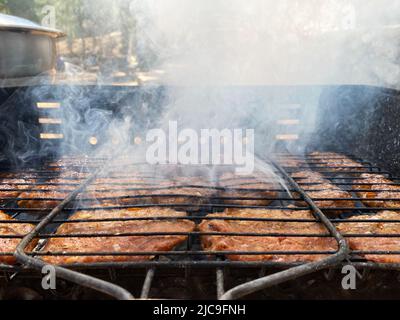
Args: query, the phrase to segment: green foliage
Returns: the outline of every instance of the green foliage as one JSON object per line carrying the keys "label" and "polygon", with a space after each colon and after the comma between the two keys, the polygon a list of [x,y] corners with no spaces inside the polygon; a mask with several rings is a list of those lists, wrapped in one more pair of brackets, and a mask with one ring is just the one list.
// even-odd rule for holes
{"label": "green foliage", "polygon": [[8,13],[8,8],[7,6],[8,0],[0,0],[0,13]]}
{"label": "green foliage", "polygon": [[131,32],[134,27],[134,19],[129,12],[129,6],[130,0],[30,0],[0,0],[0,12],[6,13],[25,18],[40,23],[43,17],[43,9],[46,5],[50,5],[54,7],[56,11],[56,20],[57,28],[66,32],[71,38],[75,38],[85,36],[100,36],[117,30],[121,30]]}
{"label": "green foliage", "polygon": [[84,0],[0,0],[0,12],[9,14],[21,17],[40,23],[43,16],[43,8],[47,5],[55,6],[56,14],[57,28],[61,29],[67,32],[71,37],[75,37],[79,35],[79,26],[78,19],[80,14],[84,7],[83,4]]}
{"label": "green foliage", "polygon": [[42,16],[42,10],[44,6],[49,5],[54,6],[56,12],[56,16],[57,28],[67,32],[68,35],[73,38],[80,36],[78,18],[79,14],[82,9],[83,5],[83,0],[35,0],[35,5],[36,11],[39,16]]}
{"label": "green foliage", "polygon": [[[96,55],[104,57],[116,47],[120,48],[122,55],[126,55],[126,62],[136,52],[135,23],[135,18],[130,9],[130,4],[132,0],[0,0],[0,12],[22,17],[33,21],[40,24],[47,13],[43,11],[45,6],[50,6],[54,7],[56,16],[56,28],[64,32],[68,35],[68,49],[71,54],[75,54],[73,48],[78,44],[86,48],[86,43],[90,43],[90,50],[96,50]],[[79,48],[77,54],[83,60],[85,59],[86,49],[79,51]],[[114,32],[121,32],[122,36],[114,36]],[[101,39],[109,39],[104,41]]]}
{"label": "green foliage", "polygon": [[36,14],[35,5],[36,5],[35,0],[0,0],[0,11],[6,13],[19,16],[23,18],[24,18],[37,21],[38,18]]}

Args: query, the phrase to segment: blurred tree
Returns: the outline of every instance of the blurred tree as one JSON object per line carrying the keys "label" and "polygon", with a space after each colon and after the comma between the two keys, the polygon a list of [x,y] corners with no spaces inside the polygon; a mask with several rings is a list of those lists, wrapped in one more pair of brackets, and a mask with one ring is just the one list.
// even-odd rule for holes
{"label": "blurred tree", "polygon": [[8,0],[0,0],[0,12],[3,13],[9,13],[7,5]]}
{"label": "blurred tree", "polygon": [[[81,16],[81,12],[83,5],[84,0],[33,0],[28,0],[35,3],[34,7],[36,11],[37,15],[41,16],[43,7],[47,5],[53,6],[56,11],[56,28],[60,29],[66,32],[70,39],[76,38],[80,36],[81,30],[79,22],[77,17]],[[70,40],[69,44],[72,46],[72,42]]]}
{"label": "blurred tree", "polygon": [[[0,0],[0,12],[19,16],[41,24],[48,12],[42,10],[47,6],[53,6],[55,10],[56,28],[63,31],[67,34],[67,43],[62,43],[63,55],[75,63],[79,63],[84,67],[88,66],[94,70],[98,67],[102,70],[102,65],[111,65],[113,69],[118,68],[134,75],[139,52],[137,44],[138,39],[136,34],[137,26],[135,0]],[[149,56],[148,50],[141,50],[147,61]]]}
{"label": "blurred tree", "polygon": [[119,0],[119,5],[120,11],[119,11],[121,31],[122,33],[123,48],[122,50],[126,60],[127,65],[131,65],[133,56],[136,52],[136,21],[135,17],[132,13],[131,0]]}
{"label": "blurred tree", "polygon": [[0,0],[0,10],[6,13],[24,18],[35,21],[39,20],[38,19],[38,17],[36,13],[35,6],[36,5],[35,1],[29,0],[16,0],[12,1],[8,0]]}

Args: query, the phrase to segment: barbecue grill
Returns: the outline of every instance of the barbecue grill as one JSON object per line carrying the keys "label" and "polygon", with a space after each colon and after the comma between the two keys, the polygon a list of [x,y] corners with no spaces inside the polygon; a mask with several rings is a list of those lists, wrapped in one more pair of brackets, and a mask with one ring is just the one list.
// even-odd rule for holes
{"label": "barbecue grill", "polygon": [[[391,277],[397,278],[398,264],[372,262],[362,258],[365,254],[382,255],[400,255],[400,251],[380,251],[368,252],[351,250],[346,240],[352,237],[386,238],[400,236],[395,234],[345,234],[338,231],[337,223],[353,223],[347,217],[362,214],[373,214],[386,208],[366,207],[355,194],[355,175],[365,172],[376,172],[389,177],[395,185],[400,185],[396,176],[399,168],[396,160],[395,143],[391,140],[397,133],[391,114],[396,114],[398,91],[360,86],[322,87],[315,132],[308,133],[299,130],[298,139],[288,142],[280,140],[273,154],[259,154],[259,158],[272,167],[275,173],[285,181],[288,189],[278,185],[272,189],[278,193],[269,206],[226,204],[226,198],[216,195],[194,206],[191,195],[187,197],[187,203],[168,204],[150,203],[147,195],[122,197],[137,198],[139,204],[104,206],[86,206],[81,196],[97,179],[108,175],[103,171],[121,171],[128,166],[133,169],[146,165],[139,162],[120,165],[109,158],[95,158],[89,155],[76,155],[76,150],[86,144],[85,151],[93,138],[101,142],[101,133],[108,122],[129,110],[139,122],[132,125],[132,136],[138,136],[157,121],[156,116],[166,103],[164,92],[169,88],[109,87],[55,86],[34,87],[1,90],[2,109],[12,113],[1,112],[1,123],[8,126],[2,129],[3,138],[10,136],[6,129],[14,129],[13,144],[6,138],[2,140],[3,174],[13,174],[14,178],[34,178],[35,182],[16,183],[30,191],[42,187],[43,191],[56,189],[68,193],[65,197],[32,199],[41,202],[56,201],[58,205],[40,208],[22,208],[16,204],[21,198],[2,198],[2,210],[14,218],[11,223],[32,223],[36,228],[24,236],[0,236],[20,240],[16,252],[3,252],[0,256],[16,256],[17,264],[0,266],[3,272],[4,296],[13,288],[24,287],[22,297],[27,297],[26,287],[35,292],[34,296],[50,298],[114,297],[120,299],[147,298],[211,298],[228,299],[278,297],[289,298],[320,290],[324,288],[340,296],[352,297],[340,289],[340,282],[331,280],[340,277],[340,267],[350,264],[356,267],[367,286],[380,285],[390,297],[398,293]],[[324,234],[291,233],[206,233],[198,231],[179,233],[174,232],[106,234],[93,233],[60,235],[54,232],[62,224],[114,221],[125,222],[135,220],[162,220],[162,217],[153,217],[68,220],[72,213],[81,210],[94,211],[149,207],[186,208],[187,213],[172,218],[177,221],[188,220],[198,223],[208,220],[247,220],[239,217],[207,217],[208,213],[221,212],[227,208],[279,209],[291,211],[311,209],[314,219],[247,218],[248,221],[264,221],[290,223],[317,223],[325,228]],[[70,237],[91,238],[100,237],[171,236],[186,235],[187,240],[170,252],[51,252],[42,250],[49,239]],[[271,252],[249,251],[202,251],[201,240],[204,236],[331,238],[336,243],[337,251],[317,251],[311,247],[306,251],[275,251]],[[291,173],[303,167],[322,173],[333,185],[351,191],[351,199],[357,202],[356,207],[341,207],[319,208],[315,202],[333,199],[311,199]],[[155,258],[145,261],[83,263],[55,266],[59,288],[56,292],[45,292],[40,288],[41,270],[46,263],[41,258],[50,256],[103,257],[151,256]],[[88,126],[85,114],[92,109],[104,111],[104,122],[91,131],[77,137],[77,132],[63,126],[62,120],[42,125],[41,118],[66,119],[65,113],[83,115],[76,128]],[[353,168],[343,165],[341,172],[325,165],[329,157],[319,158],[306,156],[313,150],[338,152],[358,162],[362,167]],[[246,256],[274,255],[285,256],[317,255],[322,257],[313,262],[237,261],[228,258],[232,254]],[[59,176],[60,166],[54,163],[60,156],[60,149],[71,154],[62,160],[69,164],[68,168],[82,176],[62,178],[70,183],[47,182]],[[156,186],[162,177],[146,176],[154,185],[151,197],[177,198],[176,187],[171,187],[171,194],[163,192],[158,195]],[[110,190],[136,190],[142,187],[117,182],[121,175],[114,175],[115,181],[106,182]],[[300,99],[316,88],[302,87],[279,88],[283,92],[295,92],[292,99]],[[201,188],[214,191],[223,189],[212,184],[200,185],[183,185],[182,188]],[[369,220],[356,220],[365,223],[400,223],[400,220]],[[296,160],[302,163],[301,167],[286,166],[278,160]],[[263,88],[266,99],[276,92],[276,88]],[[234,197],[229,200],[257,200],[258,197]],[[33,252],[26,249],[39,239]],[[305,203],[303,207],[293,206],[299,199]],[[333,218],[331,213],[340,210],[342,214]],[[347,109],[352,105],[351,118]],[[400,207],[389,210],[400,212]],[[363,297],[359,291],[354,297]],[[391,199],[374,199],[383,202]],[[368,298],[372,293],[365,289]],[[17,188],[6,191],[21,191]],[[113,196],[102,200],[113,200]],[[95,151],[97,144],[90,147]],[[298,153],[303,147],[306,152]],[[379,137],[382,143],[375,143]],[[354,141],[360,141],[356,147]]]}

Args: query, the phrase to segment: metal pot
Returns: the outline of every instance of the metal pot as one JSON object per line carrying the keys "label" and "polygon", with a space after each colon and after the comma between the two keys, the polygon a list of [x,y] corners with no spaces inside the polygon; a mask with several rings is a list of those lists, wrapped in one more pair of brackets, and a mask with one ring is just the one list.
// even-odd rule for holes
{"label": "metal pot", "polygon": [[65,35],[61,32],[56,30],[43,27],[28,20],[8,15],[0,14],[0,79],[4,82],[11,79],[18,79],[36,76],[46,74],[50,74],[55,70],[56,64],[56,40]]}

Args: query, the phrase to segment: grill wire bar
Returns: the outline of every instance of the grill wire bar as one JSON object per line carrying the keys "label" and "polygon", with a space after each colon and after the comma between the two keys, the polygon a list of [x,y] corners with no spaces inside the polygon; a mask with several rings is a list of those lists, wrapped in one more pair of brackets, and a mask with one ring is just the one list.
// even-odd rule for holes
{"label": "grill wire bar", "polygon": [[224,285],[224,272],[222,268],[217,268],[216,273],[217,292],[217,298],[220,299],[222,298],[225,292]]}
{"label": "grill wire bar", "polygon": [[[340,209],[345,211],[370,212],[388,209],[383,206],[379,208],[375,207],[339,208],[334,207],[321,209],[315,205],[315,201],[320,201],[325,199],[311,199],[294,180],[290,177],[289,172],[274,162],[275,169],[290,183],[290,191],[300,194],[299,200],[303,197],[309,207],[289,208],[293,210],[306,210],[311,208],[314,212],[318,221],[324,224],[329,232],[324,235],[258,234],[259,237],[270,236],[299,236],[306,237],[313,236],[324,237],[333,236],[339,244],[339,252],[272,252],[276,254],[286,255],[299,254],[323,254],[332,256],[310,264],[272,262],[268,261],[250,262],[231,261],[224,259],[217,259],[233,253],[247,255],[268,254],[268,252],[207,252],[196,250],[191,246],[185,251],[130,253],[134,255],[160,255],[170,257],[175,257],[179,260],[162,261],[160,260],[135,262],[105,263],[88,263],[74,264],[73,268],[79,270],[106,268],[147,268],[147,272],[141,294],[142,299],[148,299],[157,268],[187,268],[191,267],[202,268],[215,268],[216,274],[218,299],[235,299],[278,283],[326,268],[333,268],[342,266],[348,256],[349,250],[344,239],[350,237],[400,237],[396,234],[387,235],[381,234],[361,235],[363,234],[341,235],[332,223],[354,223],[354,221],[338,218],[328,219],[324,213]],[[62,212],[73,212],[77,210],[104,210],[130,208],[161,207],[174,207],[174,205],[147,204],[126,206],[77,208],[73,206],[69,207],[83,190],[92,183],[98,173],[95,173],[82,185],[63,200],[61,204],[53,209],[6,208],[5,211],[14,212],[17,216],[22,212],[51,212],[43,219],[28,220],[22,222],[37,224],[36,228],[22,240],[17,249],[15,255],[24,268],[32,268],[40,271],[45,264],[38,258],[45,255],[58,255],[62,256],[75,255],[81,256],[100,255],[96,252],[84,254],[80,253],[34,252],[35,257],[24,251],[31,241],[36,238],[46,239],[60,236],[42,232],[45,226],[51,223],[67,223],[88,222],[88,220],[79,220],[72,222],[67,219],[54,219]],[[260,268],[271,267],[289,268],[288,270],[265,277],[232,289],[224,294],[224,267],[230,267],[245,268],[249,267]],[[90,287],[120,299],[132,299],[132,295],[124,289],[102,280],[97,279],[75,271],[70,270],[71,266],[56,267],[57,276],[81,285]],[[325,174],[333,185],[343,186],[353,186],[354,174],[360,174],[360,171],[347,171],[342,175],[350,175],[343,177],[328,176],[339,172],[327,168],[322,161],[320,166],[315,166],[316,162],[307,160],[308,163],[313,162],[312,169]],[[238,208],[289,209],[287,206],[251,206],[210,203],[198,205],[205,210],[213,209]],[[368,269],[400,270],[400,264],[378,263],[368,262],[352,262],[353,266]],[[398,179],[364,161],[358,160],[367,171],[388,175],[390,179],[397,181],[387,185],[400,186]],[[316,220],[304,219],[290,219],[252,218],[248,221],[316,222]],[[176,220],[207,220],[212,218],[191,214],[187,216],[172,217]],[[191,258],[198,255],[207,256],[215,256],[215,260],[205,261],[196,261]],[[370,254],[392,255],[400,254],[400,251],[371,251]],[[356,222],[371,222],[400,223],[400,220],[360,220]],[[90,221],[104,222],[109,221],[131,221],[136,219],[124,219],[90,219]],[[20,266],[1,266],[3,270],[21,270]],[[192,232],[187,236],[197,238],[207,234],[196,232]],[[79,237],[89,237],[99,236],[98,233],[79,234]],[[125,254],[109,252],[100,254],[105,255],[116,256]],[[194,205],[189,203],[176,205],[176,207],[189,207]],[[219,219],[223,220],[247,220],[233,217]],[[0,221],[0,223],[21,223],[17,221]],[[257,236],[257,234],[248,233],[240,235],[247,236]],[[141,233],[127,233],[122,236],[137,235]],[[34,190],[37,184],[26,184]],[[178,233],[158,233],[162,235],[175,235]],[[218,233],[218,235],[236,235],[233,233]],[[387,201],[387,198],[381,199],[377,198],[373,201]],[[400,211],[400,208],[390,208],[391,211]],[[352,197],[351,200],[362,200],[357,197]],[[360,254],[360,251],[352,251],[352,254]],[[80,184],[73,183],[77,188]],[[210,188],[208,185],[199,187]],[[140,218],[136,220],[144,220],[147,218]],[[148,220],[155,219],[149,216]],[[113,185],[119,183],[109,183]]]}
{"label": "grill wire bar", "polygon": [[151,287],[155,274],[155,268],[152,268],[147,271],[141,294],[140,299],[148,299],[149,297]]}

